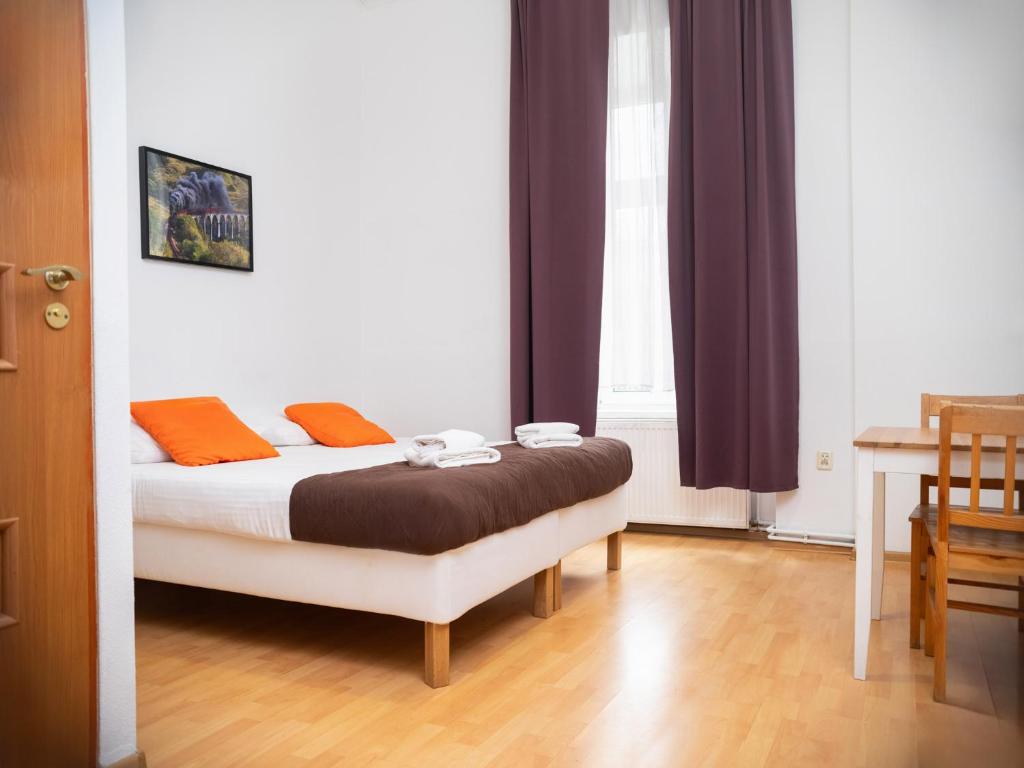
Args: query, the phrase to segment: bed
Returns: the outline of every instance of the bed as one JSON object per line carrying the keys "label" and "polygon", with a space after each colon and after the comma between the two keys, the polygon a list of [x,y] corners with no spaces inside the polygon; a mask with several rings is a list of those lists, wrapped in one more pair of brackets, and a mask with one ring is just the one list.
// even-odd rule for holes
{"label": "bed", "polygon": [[[617,571],[621,561],[621,532],[627,525],[623,488],[538,516],[527,523],[485,536],[456,548],[430,555],[296,540],[291,535],[289,506],[294,486],[312,476],[400,463],[409,440],[399,439],[395,444],[335,449],[320,445],[281,447],[279,458],[186,468],[170,462],[132,465],[135,575],[141,578],[313,604],[396,615],[424,622],[424,680],[433,688],[449,684],[449,624],[475,606],[533,575],[534,579],[533,613],[545,619],[561,607],[561,559],[583,545],[608,537],[608,568]],[[419,470],[443,474],[453,470]]]}

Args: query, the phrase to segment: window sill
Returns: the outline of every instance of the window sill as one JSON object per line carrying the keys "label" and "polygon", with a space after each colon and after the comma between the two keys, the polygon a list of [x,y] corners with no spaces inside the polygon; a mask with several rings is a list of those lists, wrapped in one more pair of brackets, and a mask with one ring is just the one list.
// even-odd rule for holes
{"label": "window sill", "polygon": [[633,405],[633,406],[604,407],[598,410],[597,422],[616,421],[669,421],[675,424],[676,418],[675,410],[663,407],[646,407]]}

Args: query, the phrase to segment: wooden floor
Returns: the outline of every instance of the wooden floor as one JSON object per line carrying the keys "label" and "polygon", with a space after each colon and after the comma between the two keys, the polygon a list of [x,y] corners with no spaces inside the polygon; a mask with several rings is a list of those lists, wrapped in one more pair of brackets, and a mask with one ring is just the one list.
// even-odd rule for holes
{"label": "wooden floor", "polygon": [[617,766],[763,765],[856,766],[1024,765],[1024,643],[1010,618],[953,612],[947,706],[931,701],[930,661],[906,646],[907,565],[888,563],[883,622],[874,625],[868,683],[851,679],[854,562],[846,555],[774,548],[766,543],[627,533],[622,572],[606,573],[603,541],[563,561],[564,609],[545,621],[530,615],[532,586],[524,582],[452,624],[452,686],[434,691],[421,682],[423,625],[412,621],[144,582],[137,584],[139,740],[152,768],[236,766]]}

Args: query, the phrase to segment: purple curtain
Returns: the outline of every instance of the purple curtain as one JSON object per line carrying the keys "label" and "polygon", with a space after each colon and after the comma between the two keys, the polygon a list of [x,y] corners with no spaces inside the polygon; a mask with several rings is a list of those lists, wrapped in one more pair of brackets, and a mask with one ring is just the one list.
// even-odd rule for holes
{"label": "purple curtain", "polygon": [[513,426],[530,421],[575,421],[584,435],[593,435],[596,421],[604,248],[605,156],[609,30],[608,0],[512,0],[510,159],[511,349],[511,414]]}
{"label": "purple curtain", "polygon": [[682,485],[703,488],[726,486],[764,492],[797,488],[798,410],[798,354],[791,0],[670,0],[672,72],[669,163],[669,271]]}

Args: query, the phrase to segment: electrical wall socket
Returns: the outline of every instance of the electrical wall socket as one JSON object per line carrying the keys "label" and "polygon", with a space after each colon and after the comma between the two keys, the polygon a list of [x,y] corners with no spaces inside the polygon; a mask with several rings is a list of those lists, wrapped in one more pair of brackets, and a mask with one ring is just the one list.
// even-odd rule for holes
{"label": "electrical wall socket", "polygon": [[831,450],[819,450],[816,454],[816,467],[818,470],[829,471],[833,470],[833,455]]}

